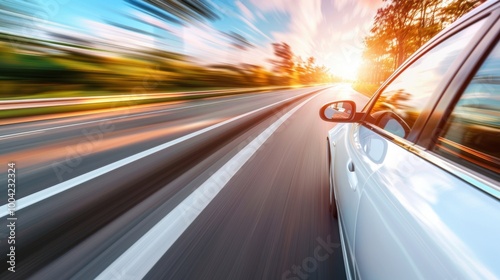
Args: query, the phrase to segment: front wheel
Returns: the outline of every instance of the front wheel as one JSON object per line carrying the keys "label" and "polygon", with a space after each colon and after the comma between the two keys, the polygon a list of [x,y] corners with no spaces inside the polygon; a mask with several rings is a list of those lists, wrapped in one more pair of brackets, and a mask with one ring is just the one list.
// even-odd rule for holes
{"label": "front wheel", "polygon": [[335,196],[333,192],[333,187],[332,166],[332,162],[330,150],[330,143],[328,143],[328,139],[327,137],[326,146],[327,144],[328,158],[328,177],[330,192],[330,215],[333,219],[337,219],[337,206],[335,200]]}
{"label": "front wheel", "polygon": [[330,202],[329,208],[330,212],[332,218],[337,219],[338,217],[336,202],[334,194],[333,181],[332,172],[330,164],[329,165],[329,176]]}

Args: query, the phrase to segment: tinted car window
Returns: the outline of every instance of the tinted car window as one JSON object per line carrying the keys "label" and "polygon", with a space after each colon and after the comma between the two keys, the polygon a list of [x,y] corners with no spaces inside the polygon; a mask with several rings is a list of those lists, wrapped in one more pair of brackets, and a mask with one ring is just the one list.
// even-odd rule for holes
{"label": "tinted car window", "polygon": [[370,112],[371,117],[368,121],[394,134],[402,137],[406,137],[420,114],[441,81],[450,66],[478,30],[485,20],[481,20],[452,36],[439,44],[414,62],[384,89]]}
{"label": "tinted car window", "polygon": [[435,150],[440,154],[475,168],[490,170],[496,173],[500,173],[500,44],[495,47],[472,79],[456,104],[439,138]]}

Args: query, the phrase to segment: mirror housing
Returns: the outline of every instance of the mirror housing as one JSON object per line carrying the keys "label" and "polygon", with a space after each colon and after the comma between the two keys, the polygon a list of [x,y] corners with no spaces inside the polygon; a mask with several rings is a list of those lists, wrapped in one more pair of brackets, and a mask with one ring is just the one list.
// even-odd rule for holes
{"label": "mirror housing", "polygon": [[356,122],[360,121],[363,115],[362,113],[356,113],[356,105],[354,101],[350,100],[343,100],[341,101],[337,101],[328,103],[321,107],[319,112],[321,119],[331,122],[347,123]]}
{"label": "mirror housing", "polygon": [[366,156],[372,161],[377,164],[381,164],[385,159],[387,154],[388,146],[387,141],[383,137],[376,133],[373,133],[370,128],[365,127],[361,126],[359,130],[359,142]]}
{"label": "mirror housing", "polygon": [[410,128],[408,124],[398,115],[392,111],[382,111],[376,113],[376,122],[375,120],[376,125],[391,133],[403,138],[406,138],[410,132]]}

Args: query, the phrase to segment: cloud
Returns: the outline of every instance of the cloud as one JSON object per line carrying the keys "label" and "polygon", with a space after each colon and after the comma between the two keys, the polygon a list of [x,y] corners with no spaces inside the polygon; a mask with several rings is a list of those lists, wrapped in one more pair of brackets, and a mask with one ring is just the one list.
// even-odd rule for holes
{"label": "cloud", "polygon": [[133,16],[138,19],[142,21],[151,25],[167,31],[171,32],[171,27],[162,20],[160,20],[145,13],[137,11],[134,10],[132,13]]}
{"label": "cloud", "polygon": [[[250,21],[256,19],[252,12],[248,8],[247,6],[242,3],[238,0],[235,2],[238,7],[243,14],[243,15],[234,11],[227,6],[222,3],[217,3],[213,1],[208,0],[220,13],[230,17],[238,18],[239,19],[248,26],[251,30],[260,35],[268,40],[272,40],[268,36],[255,26],[256,25]],[[259,11],[256,14],[260,20],[265,20],[264,16]],[[251,37],[247,33],[246,36]]]}
{"label": "cloud", "polygon": [[366,11],[376,11],[377,8],[382,6],[383,1],[381,0],[359,0],[355,1],[349,0],[333,0],[334,7],[338,10],[343,10],[349,7],[353,7],[353,6],[359,9],[362,9]]}
{"label": "cloud", "polygon": [[359,4],[362,6],[366,7],[372,10],[376,10],[378,8],[382,6],[383,2],[382,0],[359,0]]}
{"label": "cloud", "polygon": [[[275,11],[284,12],[290,16],[290,23],[286,32],[272,33],[275,40],[290,43],[295,54],[305,58],[312,56],[316,58],[317,64],[322,64],[330,68],[333,73],[340,76],[354,76],[355,65],[359,65],[364,48],[363,40],[368,34],[377,10],[384,2],[380,0],[361,0],[357,1],[345,0],[312,0],[294,1],[292,6],[288,0],[251,0],[253,4],[264,12]],[[349,74],[346,69],[350,69]]]}
{"label": "cloud", "polygon": [[[224,11],[225,16],[237,18],[247,25],[250,29],[239,33],[256,43],[252,34],[260,34],[266,41],[260,41],[260,46],[242,51],[230,46],[230,42],[221,42],[222,38],[207,37],[208,35],[216,33],[209,30],[198,30],[184,29],[184,44],[189,54],[226,63],[236,64],[241,63],[249,63],[269,66],[267,59],[274,57],[271,42],[286,42],[291,46],[294,53],[304,59],[311,56],[315,57],[318,64],[322,64],[332,69],[338,75],[345,74],[345,67],[358,64],[364,48],[363,39],[368,33],[377,9],[383,5],[383,0],[362,0],[356,1],[340,0],[235,0],[236,9],[229,9],[220,3],[214,7]],[[273,22],[269,19],[277,15],[281,19],[286,18],[287,22],[280,22],[281,26],[268,26],[263,29],[258,28],[254,22]],[[285,31],[277,31],[273,28],[278,28]]]}
{"label": "cloud", "polygon": [[271,38],[260,30],[255,25],[245,18],[241,16],[239,16],[239,20],[240,19],[246,24],[254,31],[262,36],[268,40],[271,40]]}
{"label": "cloud", "polygon": [[250,20],[250,21],[254,21],[255,19],[254,15],[253,14],[243,3],[238,0],[235,3],[239,10],[243,13],[244,17]]}
{"label": "cloud", "polygon": [[176,32],[179,37],[182,38],[183,46],[183,53],[201,60],[201,62],[211,62],[215,61],[220,62],[225,62],[230,44],[226,38],[225,38],[216,30],[207,25],[187,25],[182,27]]}
{"label": "cloud", "polygon": [[173,31],[176,35],[182,38],[183,46],[182,52],[196,59],[199,64],[217,64],[222,63],[235,65],[242,63],[262,65],[266,65],[266,60],[272,52],[269,46],[257,46],[243,50],[234,47],[232,40],[222,33],[210,26],[205,24],[188,25]]}
{"label": "cloud", "polygon": [[319,31],[318,29],[319,25],[323,18],[323,15],[321,7],[321,0],[294,1],[292,6],[288,0],[250,0],[251,2],[256,8],[265,13],[274,12],[280,12],[288,14],[290,17],[290,21],[286,32],[272,32],[273,39],[277,42],[285,42],[292,46],[293,50],[297,55],[306,56],[311,52],[314,46],[314,38]]}
{"label": "cloud", "polygon": [[[288,9],[292,7],[289,6],[292,6],[288,0],[250,0],[251,3],[256,7],[262,11],[267,12],[272,11],[287,12]],[[298,2],[302,2],[304,1],[300,1]]]}
{"label": "cloud", "polygon": [[123,50],[127,50],[148,49],[155,48],[157,42],[155,38],[151,36],[131,31],[108,24],[86,19],[81,19],[82,23],[89,29],[90,29],[100,44],[100,47],[106,47],[114,50],[118,49]]}

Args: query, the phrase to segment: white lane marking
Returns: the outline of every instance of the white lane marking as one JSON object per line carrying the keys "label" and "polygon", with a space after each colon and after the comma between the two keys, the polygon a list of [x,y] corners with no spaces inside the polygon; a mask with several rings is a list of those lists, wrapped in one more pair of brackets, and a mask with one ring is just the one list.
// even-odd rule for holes
{"label": "white lane marking", "polygon": [[96,278],[104,280],[113,279],[117,276],[123,276],[129,279],[142,279],[156,263],[166,252],[210,202],[236,173],[252,156],[275,131],[282,124],[293,114],[305,104],[321,93],[318,93],[301,103],[280,118],[265,130],[256,138],[241,150],[184,200],[119,257]]}
{"label": "white lane marking", "polygon": [[140,113],[129,115],[96,120],[73,124],[59,126],[41,129],[34,130],[25,132],[16,133],[5,135],[0,136],[0,140],[3,139],[11,138],[15,137],[24,136],[27,134],[37,133],[41,133],[46,131],[64,128],[82,125],[95,123],[116,120],[135,117],[148,115],[161,113],[173,111],[186,109],[204,106],[233,101],[243,99],[255,97],[256,96],[248,96],[244,97],[236,98],[229,100],[225,100],[196,105],[174,108],[156,111],[150,112]]}
{"label": "white lane marking", "polygon": [[[311,93],[311,91],[303,94],[288,98],[283,100],[266,106],[246,113],[232,118],[186,135],[168,142],[128,157],[110,164],[55,185],[22,198],[16,201],[16,210],[20,210],[31,205],[88,181],[116,169],[155,153],[172,146],[219,127],[245,117],[274,106]],[[7,204],[0,206],[0,218],[8,215]]]}
{"label": "white lane marking", "polygon": [[43,131],[38,131],[34,130],[36,131],[30,131],[17,133],[9,135],[1,136],[0,135],[0,139],[6,139],[15,137],[20,136],[24,136],[32,134],[37,134],[45,132]]}

